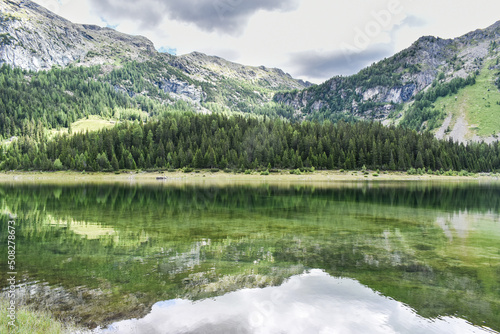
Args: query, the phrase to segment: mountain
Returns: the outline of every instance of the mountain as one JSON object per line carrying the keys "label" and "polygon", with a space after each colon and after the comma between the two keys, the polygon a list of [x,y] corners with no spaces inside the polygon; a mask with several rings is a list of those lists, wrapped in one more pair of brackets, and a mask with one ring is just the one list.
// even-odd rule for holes
{"label": "mountain", "polygon": [[138,64],[148,75],[148,79],[141,77],[134,77],[129,80],[114,80],[113,85],[116,90],[126,93],[132,97],[140,95],[150,97],[151,92],[136,89],[148,85],[153,91],[160,90],[166,94],[162,101],[166,103],[181,99],[193,105],[195,109],[207,112],[218,110],[244,111],[271,102],[275,91],[281,90],[302,89],[312,85],[294,78],[278,69],[270,69],[263,67],[251,67],[233,63],[217,57],[211,57],[198,52],[178,57],[157,52],[152,42],[141,36],[132,36],[118,32],[112,29],[89,25],[75,24],[30,1],[17,1],[1,0],[0,5],[0,64],[4,63],[16,68],[35,71],[49,70],[55,67],[82,66],[87,67],[100,66],[102,74],[93,80],[99,80],[110,71],[128,66],[132,63]]}
{"label": "mountain", "polygon": [[[443,39],[429,36],[421,38],[408,48],[391,57],[376,63],[351,76],[333,78],[320,85],[303,90],[276,94],[275,101],[292,107],[299,112],[302,118],[319,119],[350,117],[381,120],[387,123],[402,124],[418,130],[432,130],[441,138],[451,138],[460,141],[485,139],[496,140],[496,132],[500,132],[499,52],[500,40],[500,21],[486,29],[474,31],[455,39]],[[416,102],[429,101],[421,104]]]}
{"label": "mountain", "polygon": [[[488,142],[497,141],[500,128],[500,68],[499,63],[500,21],[485,29],[472,32],[455,39],[443,39],[429,36],[420,38],[408,48],[391,57],[378,62],[351,76],[333,78],[318,86],[296,79],[279,69],[246,66],[197,52],[176,56],[157,52],[152,42],[144,37],[127,35],[111,29],[90,25],[75,24],[30,1],[4,0],[0,2],[0,62],[25,71],[21,74],[4,73],[10,86],[14,83],[25,90],[38,102],[20,106],[25,115],[18,111],[14,120],[11,115],[0,116],[10,118],[11,130],[5,130],[0,124],[0,135],[17,134],[16,129],[22,127],[23,118],[41,118],[44,126],[65,127],[84,115],[99,115],[105,118],[124,114],[123,109],[139,109],[140,116],[135,112],[134,118],[153,117],[169,106],[191,109],[203,113],[220,112],[229,113],[235,112],[282,117],[295,120],[351,120],[359,119],[378,120],[386,124],[398,124],[419,131],[431,131],[438,138],[462,142],[484,140]],[[76,74],[81,82],[95,84],[94,90],[85,91],[70,78]],[[57,97],[47,101],[47,93],[29,84],[33,80],[51,91],[49,97],[64,96],[62,103]],[[8,96],[17,95],[17,101],[24,101],[22,90],[9,90]],[[38,106],[39,111],[32,111],[34,105]],[[46,71],[50,75],[37,74]]]}

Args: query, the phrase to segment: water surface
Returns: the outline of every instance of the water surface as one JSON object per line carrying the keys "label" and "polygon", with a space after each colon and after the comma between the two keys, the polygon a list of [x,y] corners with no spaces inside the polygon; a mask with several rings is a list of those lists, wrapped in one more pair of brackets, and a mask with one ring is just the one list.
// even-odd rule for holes
{"label": "water surface", "polygon": [[[225,328],[247,333],[276,333],[280,327],[287,332],[360,333],[369,328],[387,333],[478,332],[486,327],[500,331],[500,188],[499,184],[436,184],[414,183],[382,184],[371,183],[347,184],[330,187],[261,185],[215,186],[167,184],[155,186],[125,185],[0,185],[0,225],[5,231],[9,213],[18,215],[17,248],[20,298],[26,303],[39,307],[48,307],[58,317],[76,319],[81,325],[122,332],[148,332],[148,328],[170,328],[170,333],[219,332]],[[0,285],[5,283],[6,267],[2,261]],[[6,242],[6,235],[2,233],[2,253]]]}

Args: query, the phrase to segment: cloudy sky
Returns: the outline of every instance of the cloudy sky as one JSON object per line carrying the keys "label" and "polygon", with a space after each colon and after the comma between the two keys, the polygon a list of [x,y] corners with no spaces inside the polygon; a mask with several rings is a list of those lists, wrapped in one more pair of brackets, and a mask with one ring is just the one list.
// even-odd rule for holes
{"label": "cloudy sky", "polygon": [[484,28],[500,20],[500,0],[352,0],[348,1],[332,0],[107,0],[34,0],[40,4],[73,22],[108,26],[125,33],[145,36],[153,41],[158,50],[179,55],[198,51],[248,65],[278,67],[296,77],[319,83],[333,76],[353,74],[362,68],[409,46],[422,35],[430,35],[446,38],[457,37],[478,28]]}

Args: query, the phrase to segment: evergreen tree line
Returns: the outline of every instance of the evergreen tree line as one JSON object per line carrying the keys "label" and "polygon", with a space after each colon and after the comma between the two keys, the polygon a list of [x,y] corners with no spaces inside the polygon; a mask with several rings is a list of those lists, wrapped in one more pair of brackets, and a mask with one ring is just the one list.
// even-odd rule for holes
{"label": "evergreen tree line", "polygon": [[430,133],[419,134],[415,131],[401,127],[386,127],[377,122],[360,122],[352,124],[341,122],[334,124],[328,121],[321,123],[312,122],[292,123],[284,120],[267,118],[259,119],[216,114],[204,115],[187,112],[169,113],[157,121],[141,122],[123,122],[110,129],[71,135],[62,135],[50,140],[38,141],[28,136],[21,137],[6,148],[0,149],[0,170],[45,170],[64,169],[94,171],[107,171],[123,169],[217,168],[222,169],[280,168],[353,169],[363,168],[404,171],[413,168],[422,168],[436,170],[465,170],[473,172],[487,172],[500,170],[500,144],[471,143],[467,146],[449,141],[436,140]]}
{"label": "evergreen tree line", "polygon": [[[136,188],[121,184],[109,185],[104,188],[99,185],[87,184],[83,193],[81,186],[65,186],[25,184],[0,184],[0,191],[3,195],[2,199],[12,212],[27,212],[31,210],[39,211],[40,206],[45,208],[45,213],[57,212],[63,207],[73,207],[76,203],[79,212],[84,212],[88,216],[97,210],[105,213],[112,211],[125,217],[135,211],[140,210],[145,213],[164,216],[170,212],[184,211],[189,207],[193,210],[214,210],[220,208],[238,208],[247,207],[250,203],[254,210],[269,208],[285,208],[301,210],[304,206],[311,210],[323,210],[334,202],[343,202],[343,210],[352,205],[353,210],[362,203],[376,204],[382,210],[386,210],[387,206],[412,207],[423,209],[454,211],[466,211],[473,213],[500,212],[500,189],[486,184],[468,183],[456,183],[445,186],[420,183],[414,187],[391,187],[361,188],[355,187],[329,188],[300,187],[277,185],[236,185],[224,187],[216,187],[199,184],[195,186],[173,185],[167,188],[144,185]],[[168,208],[160,204],[169,202]],[[76,220],[74,216],[63,218]]]}

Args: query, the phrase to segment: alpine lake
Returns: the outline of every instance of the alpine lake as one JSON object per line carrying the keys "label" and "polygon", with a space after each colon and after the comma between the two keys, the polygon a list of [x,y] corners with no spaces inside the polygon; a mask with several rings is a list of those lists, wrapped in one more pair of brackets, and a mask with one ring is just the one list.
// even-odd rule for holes
{"label": "alpine lake", "polygon": [[[500,183],[473,181],[459,182],[367,182],[274,184],[270,183],[216,184],[169,182],[122,184],[70,184],[0,183],[0,253],[6,258],[8,221],[16,217],[17,302],[48,310],[58,319],[72,321],[94,333],[480,333],[497,333],[500,329]],[[1,260],[0,287],[6,295],[8,274],[7,261]]]}

